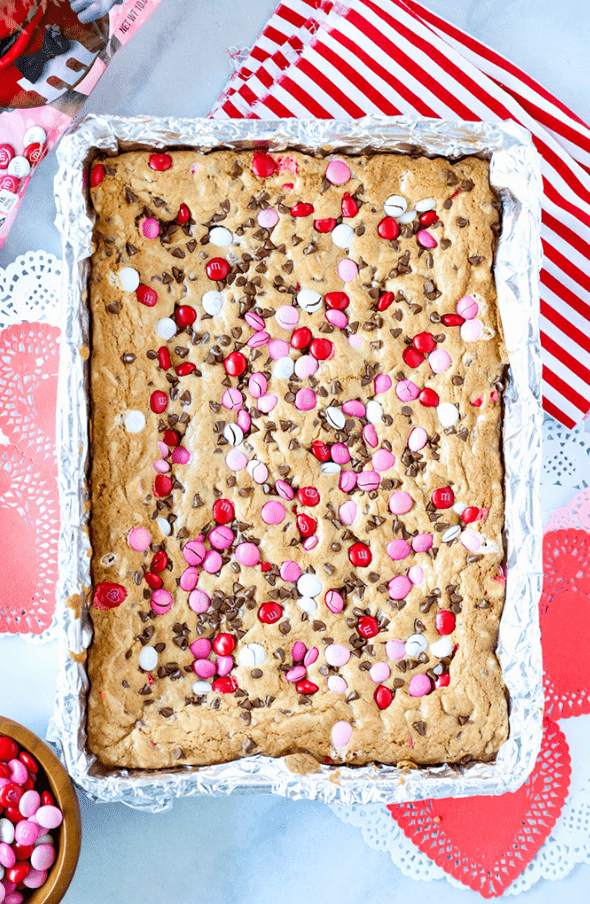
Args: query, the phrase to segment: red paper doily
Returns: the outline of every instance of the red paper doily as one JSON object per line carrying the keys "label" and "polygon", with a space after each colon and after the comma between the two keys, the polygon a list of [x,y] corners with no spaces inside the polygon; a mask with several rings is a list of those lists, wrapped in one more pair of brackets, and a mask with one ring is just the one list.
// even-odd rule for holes
{"label": "red paper doily", "polygon": [[571,771],[569,749],[564,735],[553,721],[545,718],[542,745],[533,773],[518,791],[504,795],[454,799],[432,800],[388,806],[392,816],[417,847],[446,872],[486,898],[498,897],[527,866],[545,841],[561,812],[568,790]]}
{"label": "red paper doily", "polygon": [[590,712],[590,650],[587,640],[590,635],[590,533],[580,530],[571,529],[548,532],[544,537],[544,581],[540,607],[540,619],[543,649],[545,708],[546,715],[553,719],[565,718]]}
{"label": "red paper doily", "polygon": [[3,580],[0,584],[0,633],[22,633],[40,634],[51,625],[55,609],[55,586],[57,579],[57,558],[59,527],[58,493],[56,480],[13,446],[0,446],[0,559],[3,564]]}
{"label": "red paper doily", "polygon": [[59,351],[59,329],[43,323],[24,323],[11,326],[0,333],[0,428],[13,443],[28,457],[52,474],[56,474],[55,445],[55,429]]}

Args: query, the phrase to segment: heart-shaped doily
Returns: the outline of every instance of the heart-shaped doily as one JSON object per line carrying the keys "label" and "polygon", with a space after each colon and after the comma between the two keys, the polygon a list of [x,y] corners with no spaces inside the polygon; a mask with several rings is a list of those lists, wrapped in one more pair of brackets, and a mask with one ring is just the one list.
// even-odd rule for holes
{"label": "heart-shaped doily", "polygon": [[59,353],[59,328],[41,323],[23,323],[9,327],[0,333],[0,428],[21,451],[45,470],[56,474],[55,447],[55,426]]}
{"label": "heart-shaped doily", "polygon": [[590,650],[586,641],[590,633],[590,533],[583,530],[568,529],[545,533],[543,557],[544,580],[540,606],[540,620],[543,650],[545,705],[546,715],[554,720],[590,712]]}
{"label": "heart-shaped doily", "polygon": [[486,898],[498,897],[525,868],[545,841],[560,814],[567,794],[571,769],[568,745],[563,734],[554,722],[545,719],[541,749],[531,776],[518,791],[498,796],[482,796],[459,799],[431,800],[388,806],[392,816],[416,846],[446,872]]}
{"label": "heart-shaped doily", "polygon": [[57,579],[57,557],[59,526],[58,492],[56,480],[13,446],[0,446],[0,522],[2,526],[0,533],[0,559],[3,564],[3,580],[0,584],[0,633],[18,633],[39,635],[52,624],[55,607],[55,586]]}

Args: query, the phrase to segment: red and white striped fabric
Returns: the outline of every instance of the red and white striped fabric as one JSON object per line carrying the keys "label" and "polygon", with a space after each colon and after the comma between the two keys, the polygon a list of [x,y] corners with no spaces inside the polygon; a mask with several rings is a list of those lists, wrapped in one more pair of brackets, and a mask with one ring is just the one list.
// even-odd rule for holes
{"label": "red and white striped fabric", "polygon": [[352,119],[371,113],[491,121],[514,119],[530,130],[541,157],[544,188],[542,234],[544,261],[541,277],[541,337],[543,349],[544,404],[546,411],[571,428],[590,411],[590,128],[533,79],[495,52],[412,0],[290,0],[280,4],[242,66],[236,71],[211,114],[213,118],[272,118],[282,117]]}

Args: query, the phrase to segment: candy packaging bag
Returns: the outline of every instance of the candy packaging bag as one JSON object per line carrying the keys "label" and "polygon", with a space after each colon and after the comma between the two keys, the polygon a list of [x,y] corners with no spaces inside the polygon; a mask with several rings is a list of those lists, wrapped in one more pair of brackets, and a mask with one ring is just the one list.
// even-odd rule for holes
{"label": "candy packaging bag", "polygon": [[116,52],[129,41],[161,0],[0,0],[0,249],[6,238],[34,170],[76,116]]}

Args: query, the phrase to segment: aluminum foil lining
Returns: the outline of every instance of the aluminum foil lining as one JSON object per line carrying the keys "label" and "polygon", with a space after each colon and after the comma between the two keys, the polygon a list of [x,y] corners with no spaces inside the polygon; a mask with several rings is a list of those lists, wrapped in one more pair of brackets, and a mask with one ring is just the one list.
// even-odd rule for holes
{"label": "aluminum foil lining", "polygon": [[[531,773],[540,747],[543,711],[541,650],[538,611],[542,572],[542,540],[539,489],[541,465],[541,364],[539,334],[540,204],[542,187],[539,162],[529,133],[514,123],[453,122],[370,116],[353,122],[290,119],[277,121],[181,119],[172,118],[89,116],[73,127],[58,149],[59,171],[55,182],[58,226],[62,232],[64,253],[64,303],[58,399],[58,449],[61,528],[59,556],[58,617],[60,628],[60,669],[54,717],[48,738],[56,744],[66,768],[79,787],[97,801],[115,801],[154,812],[170,807],[175,798],[187,795],[268,792],[286,796],[349,804],[390,803],[424,799],[514,792]],[[85,173],[96,153],[168,147],[243,149],[265,146],[276,152],[291,148],[318,155],[333,153],[359,154],[386,151],[455,157],[477,154],[491,160],[491,182],[503,201],[503,228],[497,251],[495,273],[500,311],[511,367],[505,402],[503,445],[505,465],[507,569],[506,601],[499,631],[498,656],[510,697],[510,735],[493,763],[406,769],[377,765],[361,767],[321,766],[319,772],[302,775],[290,772],[283,759],[255,756],[224,764],[201,767],[186,766],[163,771],[104,769],[86,747],[86,699],[88,680],[82,658],[93,637],[84,589],[90,586],[90,549],[87,531],[88,381],[89,315],[87,305],[88,259],[92,251],[93,220],[88,208]]]}

